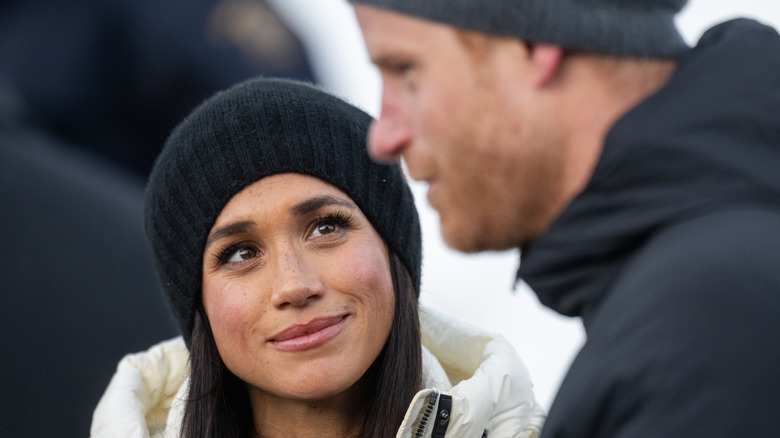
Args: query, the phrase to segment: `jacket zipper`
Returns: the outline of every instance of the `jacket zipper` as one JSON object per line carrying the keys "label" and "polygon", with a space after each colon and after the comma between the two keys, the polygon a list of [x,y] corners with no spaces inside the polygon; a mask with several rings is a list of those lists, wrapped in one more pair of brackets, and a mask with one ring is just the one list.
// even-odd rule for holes
{"label": "jacket zipper", "polygon": [[[434,391],[429,397],[414,436],[416,438],[423,438],[428,424],[433,420],[433,425],[432,438],[444,438],[449,422],[452,404],[452,400],[451,396],[444,394],[440,394]],[[436,414],[433,415],[434,409],[436,409]],[[438,409],[435,408],[438,403]]]}
{"label": "jacket zipper", "polygon": [[421,418],[414,436],[416,438],[423,438],[424,432],[437,401],[438,397],[438,393],[435,391],[429,396],[428,401]]}

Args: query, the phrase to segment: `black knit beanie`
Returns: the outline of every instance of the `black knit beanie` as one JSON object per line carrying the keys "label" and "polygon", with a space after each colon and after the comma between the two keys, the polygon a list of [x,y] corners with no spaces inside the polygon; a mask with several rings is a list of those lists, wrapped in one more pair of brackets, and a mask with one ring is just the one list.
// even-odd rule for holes
{"label": "black knit beanie", "polygon": [[639,57],[676,57],[688,48],[676,27],[674,17],[686,4],[688,0],[348,0],[352,3],[362,3],[458,27],[487,33],[514,37],[531,42],[543,42],[557,45],[570,50]]}
{"label": "black knit beanie", "polygon": [[397,254],[410,273],[418,296],[421,271],[421,231],[413,197],[398,165],[375,164],[366,153],[366,137],[371,118],[366,113],[311,85],[280,79],[254,79],[217,94],[200,105],[172,132],[152,170],[146,191],[145,218],[146,233],[153,249],[158,275],[187,345],[190,341],[196,306],[201,297],[202,263],[206,238],[217,217],[230,199],[245,187],[266,176],[281,173],[292,172],[314,176],[342,190],[356,203],[392,251]]}

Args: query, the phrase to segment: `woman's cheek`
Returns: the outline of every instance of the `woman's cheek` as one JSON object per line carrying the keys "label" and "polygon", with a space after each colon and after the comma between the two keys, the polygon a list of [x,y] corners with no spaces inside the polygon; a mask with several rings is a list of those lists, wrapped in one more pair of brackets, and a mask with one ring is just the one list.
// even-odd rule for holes
{"label": "woman's cheek", "polygon": [[242,340],[242,334],[248,329],[247,324],[250,319],[248,314],[250,310],[249,297],[246,291],[236,288],[230,281],[224,281],[209,291],[204,290],[204,304],[218,348],[222,350],[226,342],[234,344]]}
{"label": "woman's cheek", "polygon": [[388,299],[392,300],[394,296],[390,271],[389,259],[383,250],[383,246],[376,246],[374,247],[364,248],[360,253],[350,258],[351,262],[350,266],[343,273],[343,275],[352,279],[353,290],[358,289],[369,295],[368,298],[378,303],[375,304],[383,307],[389,304]]}

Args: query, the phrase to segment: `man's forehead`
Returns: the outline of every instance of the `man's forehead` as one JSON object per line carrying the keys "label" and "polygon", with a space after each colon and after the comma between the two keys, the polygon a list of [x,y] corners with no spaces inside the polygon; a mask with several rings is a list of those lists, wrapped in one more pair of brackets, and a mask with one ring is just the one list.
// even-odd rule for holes
{"label": "man's forehead", "polygon": [[456,31],[451,26],[368,5],[360,4],[354,4],[355,13],[366,43],[371,50],[402,49],[407,45],[406,49],[412,49],[418,46],[422,38],[428,39],[435,38],[435,34],[450,33]]}
{"label": "man's forehead", "polygon": [[449,27],[448,25],[418,17],[366,4],[356,3],[352,5],[355,11],[356,16],[361,27],[381,28],[402,27],[407,27],[411,29],[421,29],[427,26],[438,27]]}

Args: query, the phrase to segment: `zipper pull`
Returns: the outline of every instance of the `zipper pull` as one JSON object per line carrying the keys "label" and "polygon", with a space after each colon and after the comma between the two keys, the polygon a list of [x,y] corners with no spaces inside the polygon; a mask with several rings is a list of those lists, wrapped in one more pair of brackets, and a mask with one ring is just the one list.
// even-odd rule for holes
{"label": "zipper pull", "polygon": [[439,397],[438,409],[436,415],[433,419],[433,423],[434,429],[433,428],[432,438],[444,438],[449,424],[452,406],[452,397],[442,393]]}

